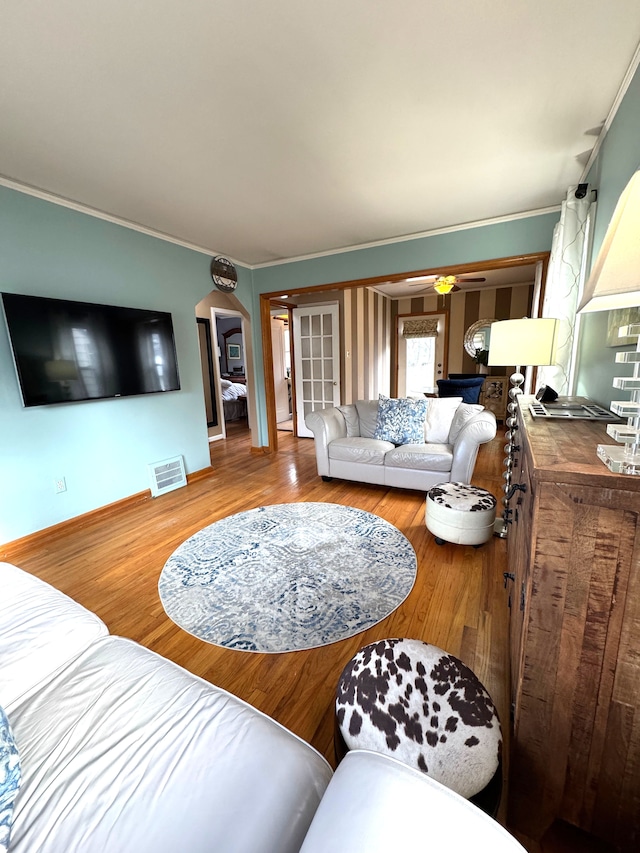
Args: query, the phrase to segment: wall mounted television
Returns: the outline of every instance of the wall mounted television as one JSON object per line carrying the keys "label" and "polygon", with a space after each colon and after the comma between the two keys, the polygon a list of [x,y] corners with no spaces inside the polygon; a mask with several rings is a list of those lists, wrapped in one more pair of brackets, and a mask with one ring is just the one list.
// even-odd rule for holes
{"label": "wall mounted television", "polygon": [[121,397],[179,390],[180,384],[171,313],[34,296],[1,293],[2,303],[24,407]]}

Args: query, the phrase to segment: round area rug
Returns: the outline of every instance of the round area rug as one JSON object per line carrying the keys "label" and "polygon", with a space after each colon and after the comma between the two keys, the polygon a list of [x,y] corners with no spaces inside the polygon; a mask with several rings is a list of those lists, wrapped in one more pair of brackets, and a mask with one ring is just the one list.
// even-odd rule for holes
{"label": "round area rug", "polygon": [[164,566],[159,581],[159,594],[166,613],[178,626],[204,641],[227,648],[258,652],[285,652],[319,647],[354,635],[384,619],[404,601],[415,583],[417,561],[412,545],[396,527],[374,515],[355,508],[325,503],[294,503],[262,507],[227,517],[199,531],[176,550]]}

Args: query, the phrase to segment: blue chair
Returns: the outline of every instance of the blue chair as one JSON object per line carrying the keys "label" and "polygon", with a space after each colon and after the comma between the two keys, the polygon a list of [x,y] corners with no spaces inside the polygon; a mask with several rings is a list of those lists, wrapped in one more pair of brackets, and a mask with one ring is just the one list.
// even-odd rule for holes
{"label": "blue chair", "polygon": [[476,376],[476,377],[464,379],[441,379],[437,380],[438,392],[438,397],[462,397],[464,403],[478,403],[481,390],[485,377],[483,376]]}

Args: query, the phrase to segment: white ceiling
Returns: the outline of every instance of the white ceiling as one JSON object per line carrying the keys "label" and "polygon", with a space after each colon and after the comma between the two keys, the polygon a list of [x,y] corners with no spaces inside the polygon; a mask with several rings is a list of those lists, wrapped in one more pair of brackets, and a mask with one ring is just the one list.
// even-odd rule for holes
{"label": "white ceiling", "polygon": [[8,185],[24,184],[163,233],[178,240],[250,265],[344,248],[558,205],[570,184],[578,182],[599,128],[611,110],[640,39],[639,0],[515,0],[464,0],[437,4],[419,0],[325,0],[321,2],[238,0],[25,0],[3,3],[0,12],[0,171]]}

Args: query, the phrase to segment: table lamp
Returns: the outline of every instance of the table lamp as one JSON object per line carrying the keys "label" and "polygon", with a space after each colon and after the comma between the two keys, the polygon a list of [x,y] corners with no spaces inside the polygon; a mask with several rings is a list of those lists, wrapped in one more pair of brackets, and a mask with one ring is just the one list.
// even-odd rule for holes
{"label": "table lamp", "polygon": [[553,363],[557,325],[557,320],[551,318],[519,319],[499,321],[491,324],[488,365],[501,365],[516,364],[516,371],[510,376],[509,402],[507,406],[505,458],[504,484],[503,511],[502,519],[497,519],[494,530],[502,539],[508,535],[509,517],[511,513],[509,503],[517,486],[512,486],[513,457],[517,449],[515,440],[517,429],[517,419],[515,415],[517,407],[516,397],[522,393],[522,388],[525,378],[521,371],[522,367],[549,365]]}
{"label": "table lamp", "polygon": [[[640,306],[640,171],[636,171],[619,199],[585,288],[578,312],[585,313]],[[612,401],[610,407],[613,413],[628,420],[626,424],[607,424],[607,433],[622,445],[597,445],[597,455],[612,472],[640,476],[640,323],[620,327],[618,331],[620,337],[637,338],[636,351],[616,353],[615,363],[634,364],[633,375],[613,378],[613,388],[631,391],[631,399],[627,401]]]}

